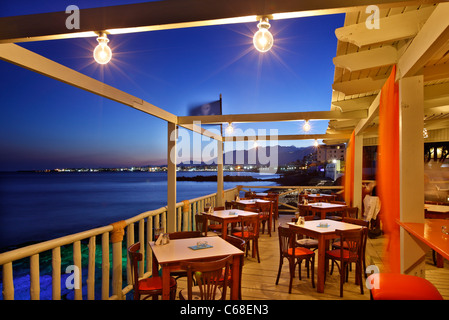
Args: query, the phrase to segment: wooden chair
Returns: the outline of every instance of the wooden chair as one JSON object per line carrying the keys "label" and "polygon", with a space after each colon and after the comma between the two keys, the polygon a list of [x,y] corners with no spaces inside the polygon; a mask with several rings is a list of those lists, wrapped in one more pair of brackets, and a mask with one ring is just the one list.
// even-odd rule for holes
{"label": "wooden chair", "polygon": [[198,230],[199,231],[183,231],[173,232],[168,234],[171,241],[172,240],[178,239],[193,238],[202,237],[202,232]]}
{"label": "wooden chair", "polygon": [[256,206],[259,210],[259,216],[262,226],[262,232],[264,235],[265,226],[268,221],[268,233],[271,238],[271,231],[273,215],[273,203],[271,200],[268,202],[256,202]]}
{"label": "wooden chair", "polygon": [[[346,217],[342,218],[342,222],[350,223],[353,224],[368,228],[369,224],[369,222],[361,219],[357,219]],[[366,251],[367,237],[367,233],[366,233],[362,243],[362,260],[363,270],[366,270]],[[339,249],[341,246],[341,241],[338,239],[332,243],[332,248],[335,249]],[[330,274],[332,274],[334,265],[332,262],[332,266]],[[345,248],[347,247],[347,243],[344,243]],[[367,277],[365,273],[364,272],[365,278]]]}
{"label": "wooden chair", "polygon": [[296,246],[296,242],[297,232],[291,228],[279,226],[278,229],[280,256],[279,268],[276,281],[276,285],[278,284],[280,276],[284,258],[288,259],[289,265],[290,276],[289,289],[289,293],[291,293],[292,287],[292,283],[296,266],[299,265],[299,279],[301,279],[301,268],[302,260],[306,260],[307,270],[307,275],[309,278],[309,264],[311,264],[312,276],[312,287],[315,288],[314,279],[314,269],[315,253],[309,249],[302,247]]}
{"label": "wooden chair", "polygon": [[[217,232],[221,232],[223,226],[221,225],[223,224],[216,223],[212,223],[208,225],[208,230],[210,231]],[[213,207],[214,211],[225,210],[225,207],[223,206],[219,206],[221,207]],[[205,210],[208,210],[208,208],[205,208]]]}
{"label": "wooden chair", "polygon": [[246,256],[248,255],[249,245],[252,242],[252,256],[257,255],[257,259],[260,264],[259,247],[258,249],[259,228],[260,224],[259,215],[254,215],[250,216],[241,216],[240,223],[240,230],[231,234],[246,241]]}
{"label": "wooden chair", "polygon": [[[143,260],[142,254],[139,252],[140,248],[140,243],[138,242],[127,248],[128,253],[128,257],[130,262],[130,266],[131,276],[133,288],[133,300],[140,300],[142,296],[144,301],[150,297],[152,297],[155,301],[159,295],[162,295],[162,277],[156,276],[139,280],[138,262]],[[176,295],[177,285],[176,279],[170,276],[170,298],[174,300]]]}
{"label": "wooden chair", "polygon": [[273,214],[273,230],[275,233],[276,223],[277,219],[278,221],[279,215],[279,210],[278,212],[279,206],[279,194],[275,192],[269,192],[267,197],[265,198],[270,199],[273,201],[273,210],[272,208]]}
{"label": "wooden chair", "polygon": [[[229,285],[228,283],[230,268],[233,257],[232,255],[213,261],[205,261],[201,262],[195,261],[185,261],[180,264],[181,268],[185,270],[188,276],[187,287],[187,295],[184,289],[179,292],[179,298],[182,300],[225,300],[227,289]],[[197,286],[193,286],[193,279],[196,279]],[[221,283],[220,279],[223,279]]]}
{"label": "wooden chair", "polygon": [[354,218],[352,219],[357,219],[358,215],[358,207],[347,207],[345,211],[345,216],[343,217]]}
{"label": "wooden chair", "polygon": [[200,214],[196,214],[195,217],[196,230],[199,231],[201,231],[202,235],[203,236],[207,237],[208,236],[218,236],[222,233],[210,231],[208,229],[208,219],[206,215]]}
{"label": "wooden chair", "polygon": [[[246,242],[245,240],[231,235],[227,235],[225,240],[230,243],[234,246],[242,251],[244,251],[245,250]],[[242,300],[241,289],[242,273],[244,261],[244,259],[243,255],[240,255],[240,263],[239,276],[240,274],[239,280],[239,284],[238,286],[239,290],[238,294],[239,300]],[[229,286],[231,286],[232,282],[232,277],[230,274],[229,279]]]}
{"label": "wooden chair", "polygon": [[298,206],[299,216],[305,216],[303,217],[310,216],[313,218],[315,216],[312,210],[310,210],[310,206],[306,205],[299,204]]}
{"label": "wooden chair", "polygon": [[[202,231],[196,230],[198,231],[185,231],[173,232],[168,234],[171,241],[172,240],[190,238],[198,238],[203,236],[203,235]],[[187,273],[183,270],[179,269],[178,270],[174,270],[170,271],[170,273],[176,280],[182,277],[187,277]]]}
{"label": "wooden chair", "polygon": [[[298,233],[296,243],[297,246],[307,248],[313,251],[317,250],[318,248],[318,240],[309,237],[305,237],[305,236]],[[314,220],[314,216],[304,216],[304,220],[307,221]],[[292,218],[292,222],[297,222],[297,218]]]}
{"label": "wooden chair", "polygon": [[346,280],[347,282],[347,268],[350,263],[355,263],[356,265],[355,277],[360,286],[361,295],[363,292],[364,283],[362,280],[362,253],[363,240],[367,233],[368,228],[363,228],[358,230],[336,230],[336,234],[340,237],[341,244],[346,242],[347,246],[341,246],[337,249],[327,251],[325,255],[327,260],[329,259],[336,263],[340,273],[340,297],[343,297],[343,285]]}

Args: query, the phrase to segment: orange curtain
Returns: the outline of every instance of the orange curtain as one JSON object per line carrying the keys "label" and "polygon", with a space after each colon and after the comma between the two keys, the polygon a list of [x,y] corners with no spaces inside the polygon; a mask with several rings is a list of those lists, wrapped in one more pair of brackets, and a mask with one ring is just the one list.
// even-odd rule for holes
{"label": "orange curtain", "polygon": [[377,181],[378,194],[381,202],[381,210],[380,217],[383,224],[383,229],[387,238],[387,242],[385,255],[387,272],[400,272],[400,255],[399,226],[396,221],[399,219],[399,212],[400,208],[399,203],[400,192],[399,175],[399,88],[397,83],[395,83],[396,66],[393,66],[391,74],[382,88],[381,92],[379,110],[379,128]]}
{"label": "orange curtain", "polygon": [[354,160],[355,152],[354,145],[355,135],[355,131],[353,131],[350,139],[346,149],[346,160],[344,182],[345,201],[348,206],[352,206],[353,204],[354,180]]}

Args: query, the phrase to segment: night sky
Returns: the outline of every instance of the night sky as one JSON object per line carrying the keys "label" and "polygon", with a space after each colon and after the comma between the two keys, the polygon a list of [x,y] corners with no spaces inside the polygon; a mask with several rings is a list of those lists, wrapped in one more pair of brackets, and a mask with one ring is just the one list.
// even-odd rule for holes
{"label": "night sky", "polygon": [[[344,25],[344,14],[270,21],[275,45],[268,53],[260,53],[253,47],[252,36],[257,30],[257,23],[252,23],[158,31],[109,36],[113,56],[110,63],[103,66],[94,61],[92,53],[97,43],[96,38],[88,38],[21,43],[23,47],[135,96],[179,116],[187,115],[189,107],[217,100],[222,93],[224,114],[281,112],[330,111],[334,67],[332,60],[336,53],[335,29]],[[166,163],[167,122],[147,114],[0,60],[1,87],[0,98],[0,171],[49,169],[72,167],[118,167]],[[74,4],[81,8],[134,3],[140,1],[0,1],[0,17],[65,10],[68,5]],[[277,129],[279,134],[301,134],[303,121],[278,123],[235,124],[240,130]],[[325,133],[328,121],[311,121],[311,133]],[[314,143],[310,141],[281,141],[280,145],[310,146]],[[253,147],[249,142],[247,148]]]}

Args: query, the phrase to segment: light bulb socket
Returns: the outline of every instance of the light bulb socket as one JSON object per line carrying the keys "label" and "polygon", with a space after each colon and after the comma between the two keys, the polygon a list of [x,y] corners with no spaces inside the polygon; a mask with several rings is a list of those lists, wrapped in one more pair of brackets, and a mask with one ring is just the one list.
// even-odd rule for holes
{"label": "light bulb socket", "polygon": [[258,25],[256,26],[260,29],[266,29],[268,30],[271,26],[269,22],[269,21],[268,17],[264,17],[260,18],[260,21]]}

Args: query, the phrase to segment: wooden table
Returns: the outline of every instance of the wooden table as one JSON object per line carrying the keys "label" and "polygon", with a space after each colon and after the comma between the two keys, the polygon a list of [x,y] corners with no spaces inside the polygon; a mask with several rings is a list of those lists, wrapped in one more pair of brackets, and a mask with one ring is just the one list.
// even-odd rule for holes
{"label": "wooden table", "polygon": [[[240,256],[244,254],[241,250],[219,237],[203,237],[199,238],[191,238],[175,240],[171,240],[167,245],[156,245],[153,241],[149,242],[153,253],[153,276],[159,276],[158,269],[159,264],[162,268],[162,296],[163,300],[170,300],[170,270],[179,270],[180,262],[188,260],[196,260],[225,257],[229,255],[233,255],[232,282],[230,295],[232,300],[237,300],[238,298],[240,276],[239,272],[240,264]],[[205,241],[213,247],[205,249],[195,250],[190,249],[189,246],[196,246],[198,241]]]}
{"label": "wooden table", "polygon": [[242,215],[243,216],[258,215],[258,213],[254,212],[235,209],[229,209],[227,210],[216,210],[212,213],[206,212],[202,213],[210,220],[215,221],[222,224],[222,238],[225,239],[227,235],[228,223],[235,223],[240,221]]}
{"label": "wooden table", "polygon": [[449,235],[442,233],[442,226],[446,226],[449,230],[449,220],[443,219],[425,219],[425,223],[416,223],[396,221],[402,227],[414,237],[425,244],[438,253],[437,262],[437,266],[441,267],[444,262],[443,258],[444,258],[449,260]]}
{"label": "wooden table", "polygon": [[311,210],[314,214],[319,213],[320,219],[326,219],[326,214],[330,212],[344,211],[347,207],[347,205],[340,204],[336,204],[325,202],[317,202],[315,203],[309,203],[308,206],[309,204]]}
{"label": "wooden table", "polygon": [[[318,245],[317,288],[317,292],[324,293],[324,279],[326,270],[325,259],[325,254],[329,247],[329,240],[337,238],[336,230],[356,230],[361,228],[361,226],[333,220],[326,219],[322,220],[316,220],[306,221],[303,226],[299,226],[294,223],[287,223],[292,228],[296,228],[300,233],[313,238],[318,239]],[[325,228],[319,226],[320,223],[329,224],[329,226]]]}

